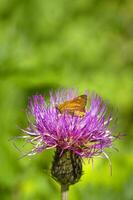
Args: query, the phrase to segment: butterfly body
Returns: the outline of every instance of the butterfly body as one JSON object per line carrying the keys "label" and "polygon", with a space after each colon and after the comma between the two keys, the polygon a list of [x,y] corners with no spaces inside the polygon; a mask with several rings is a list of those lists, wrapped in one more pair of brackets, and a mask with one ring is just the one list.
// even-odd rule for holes
{"label": "butterfly body", "polygon": [[79,96],[74,98],[74,99],[67,101],[66,101],[63,103],[56,106],[56,108],[60,111],[61,115],[63,113],[68,113],[76,116],[80,116],[81,117],[85,115],[85,108],[87,101],[87,95],[81,95]]}

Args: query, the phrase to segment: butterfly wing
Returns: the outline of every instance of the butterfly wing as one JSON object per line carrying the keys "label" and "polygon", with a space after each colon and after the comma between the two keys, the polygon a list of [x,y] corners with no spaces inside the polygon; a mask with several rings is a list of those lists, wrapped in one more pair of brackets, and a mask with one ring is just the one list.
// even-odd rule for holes
{"label": "butterfly wing", "polygon": [[84,115],[85,111],[85,107],[87,102],[87,96],[85,95],[81,95],[69,101],[67,101],[63,103],[58,105],[57,108],[61,113],[68,112],[70,114],[72,114],[80,116]]}

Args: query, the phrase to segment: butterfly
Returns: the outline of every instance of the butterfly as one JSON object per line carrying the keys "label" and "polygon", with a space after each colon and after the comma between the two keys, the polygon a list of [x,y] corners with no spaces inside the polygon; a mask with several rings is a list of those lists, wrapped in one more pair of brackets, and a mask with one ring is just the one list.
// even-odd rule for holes
{"label": "butterfly", "polygon": [[61,114],[66,112],[67,113],[68,113],[75,116],[83,117],[85,114],[85,107],[87,103],[87,95],[81,95],[79,96],[74,98],[74,99],[67,101],[66,101],[63,103],[56,106],[56,107],[59,111]]}

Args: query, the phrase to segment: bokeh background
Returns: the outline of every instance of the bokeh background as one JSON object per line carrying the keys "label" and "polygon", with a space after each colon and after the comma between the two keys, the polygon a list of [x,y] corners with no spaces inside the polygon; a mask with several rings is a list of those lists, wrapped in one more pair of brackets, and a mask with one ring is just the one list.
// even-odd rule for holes
{"label": "bokeh background", "polygon": [[9,139],[17,135],[21,135],[18,126],[24,128],[27,126],[27,121],[25,111],[27,105],[28,97],[34,94],[42,94],[47,96],[50,89],[55,90],[59,88],[78,88],[81,93],[86,89],[96,92],[109,102],[111,106],[116,112],[118,120],[117,127],[118,131],[127,134],[122,140],[116,141],[115,145],[119,150],[119,152],[112,150],[109,154],[112,161],[113,169],[113,176],[110,176],[108,161],[103,159],[94,159],[94,170],[86,161],[84,165],[84,174],[80,182],[70,188],[70,200],[106,200],[133,200],[133,114],[133,69],[133,0],[127,0],[41,0],[0,0],[0,132],[0,200],[37,200],[60,199],[60,188],[58,184],[52,180],[50,173],[50,169],[52,158],[54,151],[47,151],[30,159],[26,157],[22,159],[18,159],[22,154],[17,150]]}

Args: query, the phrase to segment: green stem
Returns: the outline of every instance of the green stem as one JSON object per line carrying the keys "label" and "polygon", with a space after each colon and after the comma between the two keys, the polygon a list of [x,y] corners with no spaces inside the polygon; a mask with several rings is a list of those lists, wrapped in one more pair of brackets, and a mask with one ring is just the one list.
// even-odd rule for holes
{"label": "green stem", "polygon": [[61,200],[68,200],[68,193],[69,187],[66,185],[61,185]]}

